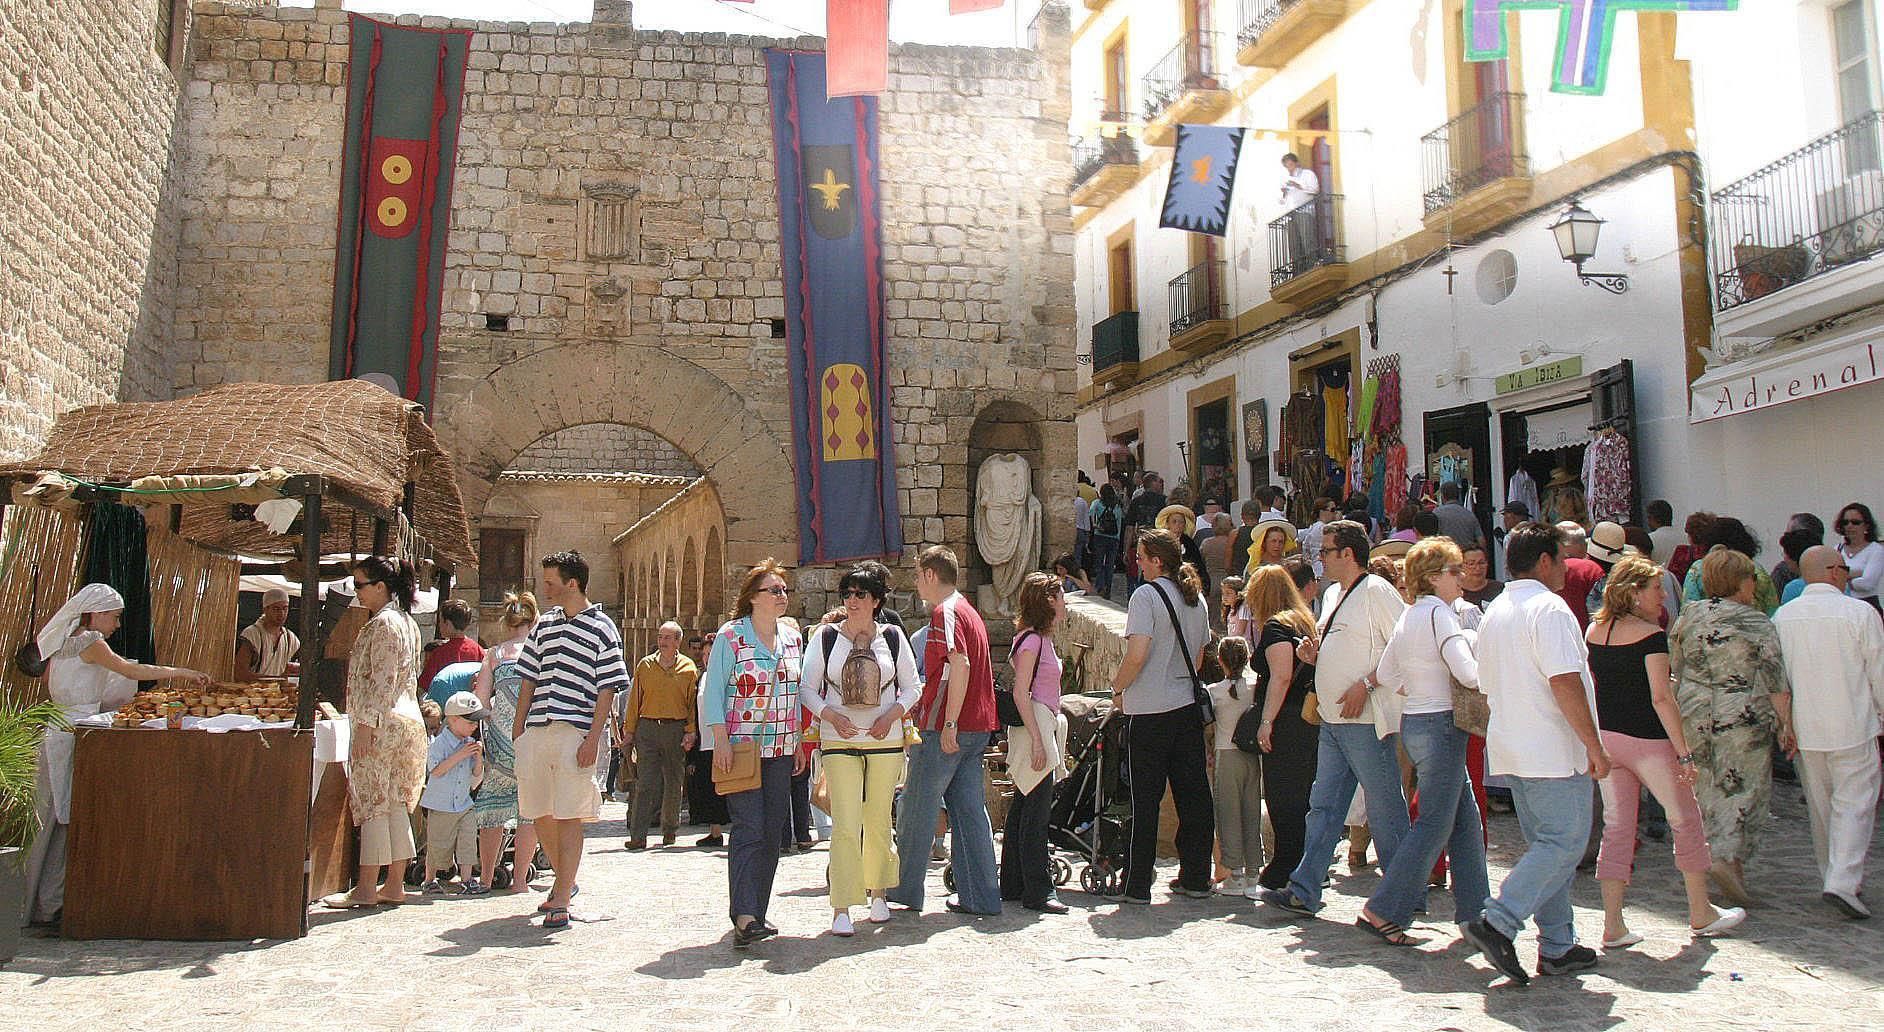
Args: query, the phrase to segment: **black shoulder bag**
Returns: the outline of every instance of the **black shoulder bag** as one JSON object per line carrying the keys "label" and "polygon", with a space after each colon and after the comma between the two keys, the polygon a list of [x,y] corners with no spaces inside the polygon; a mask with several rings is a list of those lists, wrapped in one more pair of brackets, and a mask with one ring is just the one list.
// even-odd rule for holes
{"label": "black shoulder bag", "polygon": [[1195,667],[1174,605],[1168,595],[1155,580],[1148,584],[1155,590],[1164,604],[1174,629],[1183,661],[1193,689],[1194,704],[1198,707],[1204,724],[1208,725],[1215,722],[1214,706],[1206,687]]}

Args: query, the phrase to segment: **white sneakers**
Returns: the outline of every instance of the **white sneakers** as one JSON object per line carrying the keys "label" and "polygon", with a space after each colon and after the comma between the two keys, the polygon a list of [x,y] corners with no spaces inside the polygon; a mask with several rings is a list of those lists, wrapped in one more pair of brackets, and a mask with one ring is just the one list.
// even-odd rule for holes
{"label": "white sneakers", "polygon": [[841,937],[848,937],[854,935],[854,926],[848,910],[835,913],[831,930],[833,935]]}
{"label": "white sneakers", "polygon": [[1232,896],[1245,895],[1252,884],[1242,874],[1233,873],[1216,884],[1215,891],[1219,894]]}
{"label": "white sneakers", "polygon": [[886,900],[882,897],[874,897],[870,903],[870,909],[869,922],[879,924],[888,923],[891,919],[891,912]]}

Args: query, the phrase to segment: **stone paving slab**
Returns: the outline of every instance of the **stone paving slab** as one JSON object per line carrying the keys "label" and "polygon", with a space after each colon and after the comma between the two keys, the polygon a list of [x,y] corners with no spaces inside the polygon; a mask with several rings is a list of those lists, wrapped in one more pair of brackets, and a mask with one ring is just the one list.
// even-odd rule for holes
{"label": "stone paving slab", "polygon": [[[1773,823],[1748,879],[1768,900],[1734,938],[1690,945],[1669,848],[1650,842],[1639,857],[1630,921],[1648,940],[1580,978],[1538,979],[1526,990],[1507,986],[1457,941],[1448,896],[1432,895],[1432,918],[1414,929],[1431,940],[1416,950],[1390,949],[1350,925],[1375,877],[1338,870],[1323,919],[1292,925],[1235,900],[1187,901],[1155,892],[1153,906],[1126,909],[1067,890],[1073,914],[1052,918],[1017,909],[998,918],[964,919],[940,911],[939,865],[931,865],[931,911],[838,940],[825,934],[824,850],[783,859],[772,919],[784,934],[742,955],[729,947],[722,854],[678,848],[631,855],[622,850],[622,807],[612,804],[592,830],[575,926],[547,934],[529,917],[538,893],[436,899],[394,910],[316,914],[304,940],[247,944],[26,941],[21,956],[0,972],[0,1002],[31,1029],[409,1028],[430,1030],[671,1028],[676,1029],[1191,1029],[1302,1028],[1407,1032],[1429,1029],[1849,1029],[1884,1027],[1884,921],[1849,923],[1819,901],[1798,790],[1779,786]],[[1588,942],[1601,933],[1598,886],[1586,875],[1577,882],[1578,928]],[[1515,857],[1516,822],[1494,817],[1493,885]],[[1872,850],[1872,884],[1884,884],[1884,847]],[[1528,933],[1518,947],[1529,967],[1536,945]]]}

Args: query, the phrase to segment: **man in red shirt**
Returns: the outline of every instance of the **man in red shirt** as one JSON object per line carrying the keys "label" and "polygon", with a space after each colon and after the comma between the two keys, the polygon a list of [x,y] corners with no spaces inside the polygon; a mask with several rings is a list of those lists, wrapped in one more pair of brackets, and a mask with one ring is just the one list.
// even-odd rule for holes
{"label": "man in red shirt", "polygon": [[474,618],[472,607],[462,600],[453,598],[441,601],[438,614],[438,629],[447,636],[427,652],[418,680],[418,692],[422,697],[429,691],[433,678],[447,666],[460,662],[481,663],[485,652],[477,641],[465,635]]}
{"label": "man in red shirt", "polygon": [[991,825],[986,811],[982,756],[997,725],[992,669],[985,626],[979,614],[956,588],[960,569],[955,553],[943,546],[932,546],[919,554],[917,592],[932,608],[924,658],[925,688],[914,715],[923,739],[910,750],[897,831],[900,883],[885,894],[890,903],[918,911],[922,909],[932,832],[942,805],[947,805],[952,841],[952,870],[958,893],[945,904],[950,912],[998,916],[1001,904]]}
{"label": "man in red shirt", "polygon": [[1568,605],[1582,629],[1587,630],[1590,620],[1588,597],[1591,588],[1604,577],[1605,571],[1599,564],[1588,558],[1588,542],[1584,527],[1572,521],[1558,523],[1558,529],[1563,532],[1562,563],[1565,570],[1565,583],[1557,593]]}

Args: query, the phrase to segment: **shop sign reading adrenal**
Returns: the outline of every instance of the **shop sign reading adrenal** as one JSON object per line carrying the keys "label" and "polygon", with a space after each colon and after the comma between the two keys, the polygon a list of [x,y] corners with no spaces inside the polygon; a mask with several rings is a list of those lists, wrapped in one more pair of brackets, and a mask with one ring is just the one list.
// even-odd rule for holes
{"label": "shop sign reading adrenal", "polygon": [[1691,392],[1691,422],[1697,423],[1815,397],[1880,379],[1879,341],[1869,340],[1798,356],[1725,378],[1705,377],[1696,382]]}

